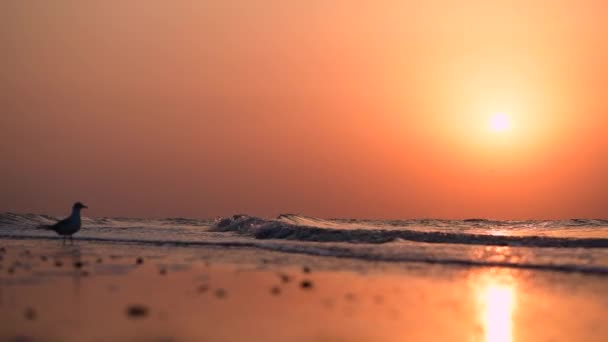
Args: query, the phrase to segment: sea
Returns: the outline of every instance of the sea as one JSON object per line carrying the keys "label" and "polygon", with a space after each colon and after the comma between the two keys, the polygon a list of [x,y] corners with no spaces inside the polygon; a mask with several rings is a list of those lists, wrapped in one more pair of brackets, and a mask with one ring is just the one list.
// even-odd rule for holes
{"label": "sea", "polygon": [[[242,215],[205,220],[182,218],[148,219],[138,218],[83,218],[83,228],[75,236],[75,240],[124,245],[160,246],[182,248],[200,248],[212,246],[231,248],[247,248],[295,254],[312,255],[324,258],[347,258],[360,260],[405,263],[458,265],[472,267],[488,266],[608,275],[608,220],[600,219],[540,220],[508,221],[481,219],[450,220],[440,219],[378,220],[343,219],[324,219],[292,214],[282,214],[275,218],[265,218]],[[23,239],[56,240],[60,243],[61,237],[39,227],[56,222],[60,218],[39,214],[2,213],[0,217],[0,239]]]}

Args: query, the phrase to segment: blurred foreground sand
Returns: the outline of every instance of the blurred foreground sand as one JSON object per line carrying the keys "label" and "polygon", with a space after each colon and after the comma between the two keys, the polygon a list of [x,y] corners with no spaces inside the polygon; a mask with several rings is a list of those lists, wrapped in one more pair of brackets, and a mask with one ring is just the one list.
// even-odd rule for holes
{"label": "blurred foreground sand", "polygon": [[0,243],[0,340],[10,341],[340,341],[608,341],[608,276],[497,268],[445,266],[427,264],[379,263],[232,248],[188,248],[121,245],[76,241],[74,245],[63,245],[57,241],[6,239]]}

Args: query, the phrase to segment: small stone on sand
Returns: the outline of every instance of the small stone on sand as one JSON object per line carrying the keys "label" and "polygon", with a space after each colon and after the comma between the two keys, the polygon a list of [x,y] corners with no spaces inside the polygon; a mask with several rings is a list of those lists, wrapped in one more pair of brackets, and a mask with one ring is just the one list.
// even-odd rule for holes
{"label": "small stone on sand", "polygon": [[60,267],[64,264],[60,261],[58,260],[56,262],[55,260],[55,265],[56,267]]}
{"label": "small stone on sand", "polygon": [[81,261],[78,261],[74,262],[74,267],[77,268],[81,268],[83,267],[83,263]]}
{"label": "small stone on sand", "polygon": [[132,305],[127,308],[127,315],[131,318],[142,318],[148,315],[149,310],[148,309],[148,308],[142,305]]}
{"label": "small stone on sand", "polygon": [[24,315],[26,319],[31,321],[36,319],[37,315],[36,311],[32,308],[31,307],[26,309]]}
{"label": "small stone on sand", "polygon": [[303,280],[300,284],[300,285],[302,289],[312,289],[313,285],[312,281],[308,280]]}
{"label": "small stone on sand", "polygon": [[209,290],[209,286],[204,284],[202,285],[200,285],[197,290],[198,290],[199,293],[204,293],[208,291]]}
{"label": "small stone on sand", "polygon": [[285,274],[279,274],[279,276],[282,282],[284,283],[288,283],[291,279],[291,277],[289,275]]}
{"label": "small stone on sand", "polygon": [[279,295],[281,293],[281,289],[277,286],[273,286],[275,287],[272,287],[270,291],[271,293],[271,294],[275,295]]}
{"label": "small stone on sand", "polygon": [[47,257],[43,255],[43,256],[40,257],[41,261],[46,261],[49,259]]}
{"label": "small stone on sand", "polygon": [[139,257],[136,259],[136,264],[143,264],[144,261],[143,258]]}
{"label": "small stone on sand", "polygon": [[102,259],[100,258],[99,258],[95,261],[98,263],[102,263]]}
{"label": "small stone on sand", "polygon": [[221,299],[225,298],[227,296],[227,292],[223,289],[220,288],[215,291],[215,296]]}
{"label": "small stone on sand", "polygon": [[167,270],[163,268],[159,270],[160,275],[165,275],[167,274]]}
{"label": "small stone on sand", "polygon": [[304,273],[310,273],[311,271],[311,270],[308,266],[304,266],[302,270]]}

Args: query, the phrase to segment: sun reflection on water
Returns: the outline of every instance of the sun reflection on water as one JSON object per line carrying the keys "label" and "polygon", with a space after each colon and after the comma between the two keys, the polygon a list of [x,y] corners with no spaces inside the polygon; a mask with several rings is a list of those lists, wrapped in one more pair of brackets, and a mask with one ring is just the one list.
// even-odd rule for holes
{"label": "sun reflection on water", "polygon": [[479,296],[480,312],[480,322],[483,328],[484,334],[484,341],[489,342],[513,342],[513,313],[516,301],[516,290],[512,281],[498,277],[495,278],[490,275],[489,277],[484,277],[478,292]]}

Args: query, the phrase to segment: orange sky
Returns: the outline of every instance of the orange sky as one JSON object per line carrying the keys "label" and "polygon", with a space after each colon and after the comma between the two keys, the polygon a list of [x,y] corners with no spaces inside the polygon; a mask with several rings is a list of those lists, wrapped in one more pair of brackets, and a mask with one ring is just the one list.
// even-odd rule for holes
{"label": "orange sky", "polygon": [[[608,2],[602,0],[416,1],[219,0],[139,1],[7,1],[0,3],[0,190],[0,210],[62,214],[77,199],[89,204],[91,216],[176,216],[209,217],[240,212],[263,215],[293,212],[322,217],[366,217],[370,218],[447,217],[538,218],[608,217]],[[512,121],[511,130],[496,133],[488,129],[488,119],[496,112],[506,113]]]}

